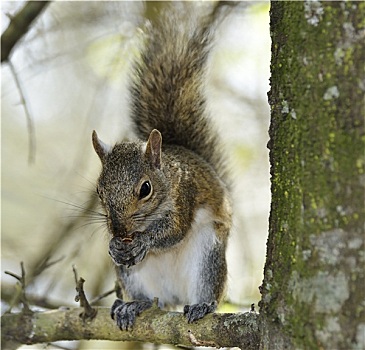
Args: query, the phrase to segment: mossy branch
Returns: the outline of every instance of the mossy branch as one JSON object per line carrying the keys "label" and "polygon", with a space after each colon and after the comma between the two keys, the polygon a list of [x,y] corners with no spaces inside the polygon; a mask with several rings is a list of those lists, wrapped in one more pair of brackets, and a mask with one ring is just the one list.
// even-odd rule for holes
{"label": "mossy branch", "polygon": [[16,313],[2,315],[1,320],[1,326],[2,348],[9,348],[9,344],[29,344],[46,343],[63,340],[77,340],[86,339],[124,341],[136,341],[189,346],[239,347],[243,349],[258,349],[260,342],[258,320],[258,314],[251,312],[232,314],[212,314],[199,321],[192,324],[188,324],[183,314],[178,312],[170,312],[164,311],[155,306],[139,315],[133,330],[129,331],[121,331],[111,318],[109,308],[101,307],[96,308],[97,312],[96,317],[91,320],[82,320],[83,308],[61,309],[44,312],[36,312],[32,314]]}

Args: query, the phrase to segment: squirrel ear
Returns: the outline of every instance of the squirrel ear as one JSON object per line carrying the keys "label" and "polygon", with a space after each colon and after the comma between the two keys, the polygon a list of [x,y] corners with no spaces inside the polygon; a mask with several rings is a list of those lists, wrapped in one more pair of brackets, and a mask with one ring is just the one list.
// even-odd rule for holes
{"label": "squirrel ear", "polygon": [[154,129],[155,130],[152,130],[150,134],[147,142],[145,154],[152,164],[154,166],[159,169],[161,168],[161,154],[162,136],[160,132],[158,130]]}
{"label": "squirrel ear", "polygon": [[106,156],[110,151],[111,147],[103,142],[99,139],[95,130],[94,130],[92,134],[92,140],[93,146],[101,161],[103,162]]}

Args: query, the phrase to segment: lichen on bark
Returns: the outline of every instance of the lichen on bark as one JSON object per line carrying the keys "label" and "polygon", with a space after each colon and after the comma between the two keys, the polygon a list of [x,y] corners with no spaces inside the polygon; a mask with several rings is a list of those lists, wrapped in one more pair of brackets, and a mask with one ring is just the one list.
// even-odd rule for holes
{"label": "lichen on bark", "polygon": [[[279,338],[290,338],[294,348],[357,348],[364,340],[358,337],[365,322],[365,315],[363,299],[364,273],[364,244],[363,225],[365,216],[363,199],[365,183],[364,166],[364,110],[363,99],[365,88],[364,72],[365,2],[332,2],[306,1],[302,2],[272,2],[271,13],[272,58],[271,67],[271,90],[268,95],[271,111],[270,139],[269,143],[272,181],[272,202],[264,281],[261,289],[262,293],[261,310],[262,318],[280,330],[272,336]],[[274,346],[262,343],[262,348],[274,348]],[[271,335],[271,345],[276,343]]]}

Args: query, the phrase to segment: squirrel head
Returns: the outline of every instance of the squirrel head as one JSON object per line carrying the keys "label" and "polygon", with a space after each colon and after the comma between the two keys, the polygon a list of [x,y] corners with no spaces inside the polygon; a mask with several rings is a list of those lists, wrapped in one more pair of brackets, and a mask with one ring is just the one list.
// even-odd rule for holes
{"label": "squirrel head", "polygon": [[162,141],[161,133],[157,130],[152,130],[147,141],[123,142],[111,147],[100,140],[93,130],[92,139],[94,148],[102,163],[102,170],[97,183],[97,192],[108,217],[108,229],[113,236],[126,237],[132,237],[135,232],[144,232],[151,221],[158,213],[161,201],[165,199],[169,189],[163,170],[162,153],[161,149]]}

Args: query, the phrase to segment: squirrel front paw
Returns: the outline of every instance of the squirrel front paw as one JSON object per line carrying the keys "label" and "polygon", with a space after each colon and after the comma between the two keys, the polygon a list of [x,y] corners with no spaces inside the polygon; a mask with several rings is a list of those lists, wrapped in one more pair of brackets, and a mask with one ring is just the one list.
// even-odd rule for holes
{"label": "squirrel front paw", "polygon": [[118,327],[122,330],[131,330],[135,322],[136,317],[142,312],[152,306],[152,301],[147,300],[145,301],[137,301],[125,302],[120,299],[116,299],[114,303],[111,308],[110,312],[112,319],[116,321]]}
{"label": "squirrel front paw", "polygon": [[122,238],[117,236],[112,238],[109,244],[109,254],[113,260],[115,264],[119,266],[122,265],[131,266],[135,265],[144,259],[148,249],[148,245],[138,235],[132,240],[126,240]]}
{"label": "squirrel front paw", "polygon": [[212,313],[216,310],[217,306],[217,302],[215,301],[211,303],[205,303],[205,302],[197,304],[189,305],[185,306],[183,311],[188,321],[188,323],[191,323],[204,317],[207,313]]}

